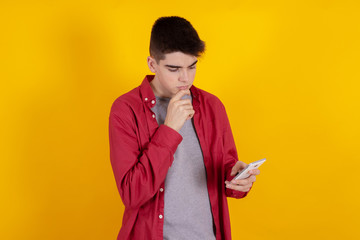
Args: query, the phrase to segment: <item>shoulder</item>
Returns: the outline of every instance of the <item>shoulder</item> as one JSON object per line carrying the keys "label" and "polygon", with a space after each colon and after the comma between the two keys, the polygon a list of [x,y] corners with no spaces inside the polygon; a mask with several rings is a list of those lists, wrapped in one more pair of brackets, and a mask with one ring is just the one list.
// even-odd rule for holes
{"label": "shoulder", "polygon": [[223,103],[218,96],[215,95],[211,93],[201,89],[197,89],[199,98],[201,115],[203,119],[207,120],[212,127],[214,132],[215,131],[223,131],[224,129],[228,124],[228,120],[227,113],[225,107]]}
{"label": "shoulder", "polygon": [[110,114],[122,115],[128,113],[133,109],[138,107],[141,106],[141,100],[139,96],[139,87],[137,87],[122,95],[121,95],[114,100],[111,106]]}
{"label": "shoulder", "polygon": [[213,108],[211,109],[220,110],[218,109],[224,110],[225,108],[223,103],[220,99],[220,98],[213,94],[209,92],[199,88],[196,88],[199,94],[200,102],[204,104],[205,105],[210,106]]}
{"label": "shoulder", "polygon": [[136,115],[141,109],[141,100],[139,96],[139,86],[130,91],[121,95],[114,100],[111,106],[109,117],[109,126],[117,126],[127,130],[133,129],[134,133],[136,130]]}

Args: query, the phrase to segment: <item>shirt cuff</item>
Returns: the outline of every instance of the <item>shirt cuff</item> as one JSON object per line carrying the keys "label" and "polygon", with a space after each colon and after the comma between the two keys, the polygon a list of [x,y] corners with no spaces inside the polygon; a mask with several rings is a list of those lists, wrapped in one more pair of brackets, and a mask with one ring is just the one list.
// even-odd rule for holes
{"label": "shirt cuff", "polygon": [[249,192],[244,192],[231,189],[226,188],[226,195],[229,197],[240,199],[238,198],[244,198],[248,193]]}
{"label": "shirt cuff", "polygon": [[178,145],[180,144],[183,139],[182,135],[180,134],[175,130],[163,124],[161,124],[155,133],[152,138],[152,142],[162,146],[163,146],[167,147],[171,152],[173,155],[177,149]]}

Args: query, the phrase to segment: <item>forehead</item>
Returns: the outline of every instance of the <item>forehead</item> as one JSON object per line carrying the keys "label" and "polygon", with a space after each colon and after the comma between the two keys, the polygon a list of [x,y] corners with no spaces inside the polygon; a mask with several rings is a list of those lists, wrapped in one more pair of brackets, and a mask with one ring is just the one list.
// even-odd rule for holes
{"label": "forehead", "polygon": [[197,57],[192,55],[186,54],[182,52],[174,52],[165,54],[164,53],[165,57],[163,60],[160,60],[160,65],[168,65],[166,64],[181,66],[187,66],[193,63],[197,60]]}

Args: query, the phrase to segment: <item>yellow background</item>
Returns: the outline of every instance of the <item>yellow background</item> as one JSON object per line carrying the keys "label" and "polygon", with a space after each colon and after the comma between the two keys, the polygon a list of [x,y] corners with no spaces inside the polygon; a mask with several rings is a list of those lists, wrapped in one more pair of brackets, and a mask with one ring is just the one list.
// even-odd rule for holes
{"label": "yellow background", "polygon": [[108,116],[112,102],[120,95],[139,85],[146,74],[150,74],[146,63],[151,26],[159,16],[178,15],[189,19],[207,45],[207,51],[198,64],[194,85],[217,95],[225,104],[230,120],[240,159],[248,163],[266,157],[268,161],[261,167],[261,172],[249,196],[240,200],[229,199],[233,239],[360,239],[359,226],[360,96],[359,72],[360,40],[359,1],[338,0],[270,1],[110,1],[6,1],[0,2],[1,110],[1,166],[0,170],[1,208],[0,239],[115,239],[121,224],[123,206],[117,190],[109,159],[108,130]]}

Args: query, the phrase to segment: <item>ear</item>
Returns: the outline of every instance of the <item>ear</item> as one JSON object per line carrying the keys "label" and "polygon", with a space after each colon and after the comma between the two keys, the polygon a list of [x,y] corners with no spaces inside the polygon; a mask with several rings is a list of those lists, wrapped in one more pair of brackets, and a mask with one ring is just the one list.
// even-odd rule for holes
{"label": "ear", "polygon": [[156,61],[153,57],[149,56],[147,58],[147,63],[149,68],[152,73],[156,73],[157,65]]}

